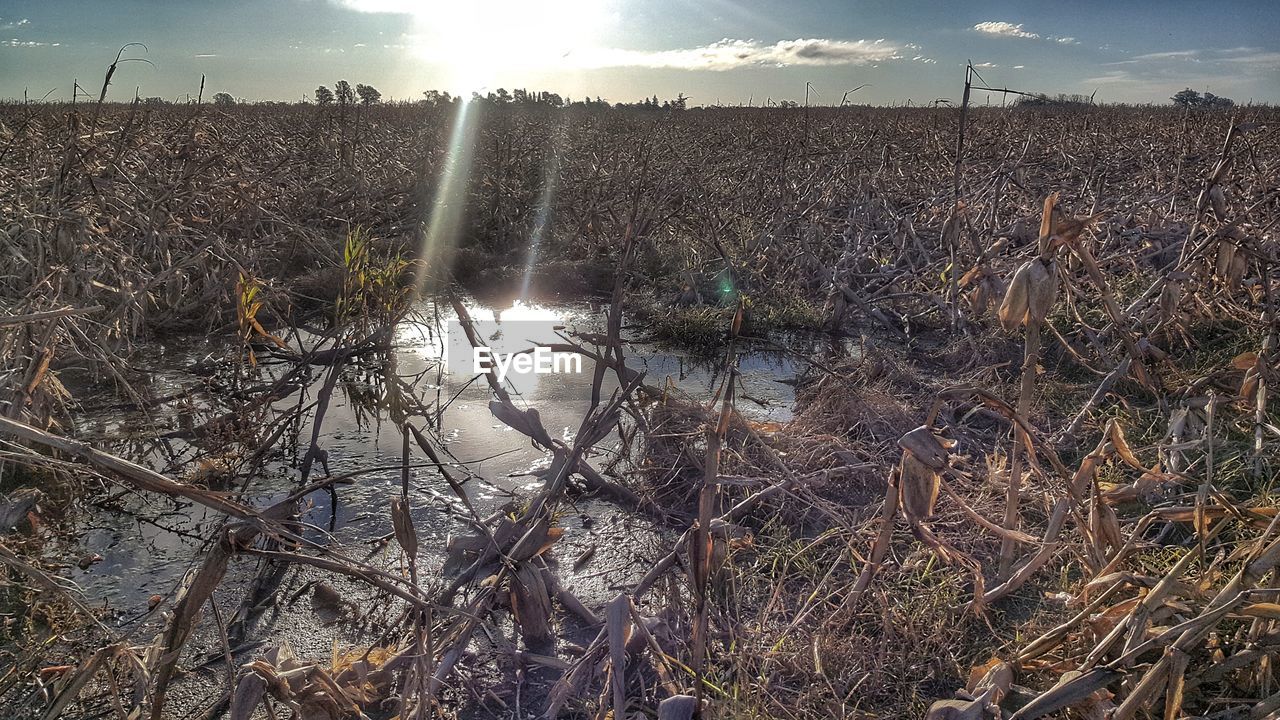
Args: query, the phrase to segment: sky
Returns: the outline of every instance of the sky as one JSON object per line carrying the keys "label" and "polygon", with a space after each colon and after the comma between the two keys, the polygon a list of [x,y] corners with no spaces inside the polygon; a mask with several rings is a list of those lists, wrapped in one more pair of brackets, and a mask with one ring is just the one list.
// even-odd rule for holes
{"label": "sky", "polygon": [[[206,97],[222,91],[244,100],[299,100],[340,79],[377,86],[385,99],[419,99],[426,89],[465,93],[518,87],[621,101],[686,94],[693,105],[803,101],[807,82],[813,104],[839,104],[849,90],[850,103],[923,104],[941,98],[960,101],[966,62],[972,61],[988,85],[1034,92],[1092,94],[1101,102],[1163,102],[1185,86],[1246,102],[1280,103],[1280,3],[1275,0],[1138,0],[1026,2],[975,0],[966,3],[925,0],[523,0],[36,0],[0,0],[0,98],[69,99],[75,82],[96,99],[107,66],[124,43],[139,42],[122,56],[147,60],[120,63],[107,98],[126,101],[139,94],[175,100],[197,92],[202,73],[207,77]],[[977,92],[973,102],[999,104],[1001,95]]]}

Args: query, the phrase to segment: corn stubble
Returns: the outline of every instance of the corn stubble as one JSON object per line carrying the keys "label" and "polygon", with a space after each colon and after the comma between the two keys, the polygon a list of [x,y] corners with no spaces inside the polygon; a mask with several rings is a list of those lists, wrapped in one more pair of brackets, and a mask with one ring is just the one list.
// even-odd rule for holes
{"label": "corn stubble", "polygon": [[[152,637],[124,636],[72,587],[30,533],[58,485],[0,495],[0,552],[12,590],[25,602],[6,629],[0,696],[36,716],[168,717],[199,632],[251,647],[226,669],[227,689],[198,710],[211,716],[331,718],[499,713],[553,717],[652,717],[1263,718],[1277,713],[1280,522],[1271,487],[1280,430],[1269,405],[1277,342],[1273,284],[1280,146],[1271,109],[1183,116],[1155,109],[1094,108],[1086,113],[971,110],[962,198],[953,196],[938,111],[812,108],[802,134],[785,110],[582,114],[485,108],[454,267],[423,267],[413,250],[445,163],[452,113],[440,108],[157,108],[98,104],[91,113],[56,106],[0,107],[0,283],[0,472],[30,467],[82,491],[170,497],[226,518],[176,595],[151,601]],[[327,398],[347,370],[388,363],[385,340],[408,304],[399,276],[483,275],[504,262],[523,263],[535,227],[559,282],[594,267],[612,288],[605,332],[564,342],[598,361],[591,407],[568,440],[489,376],[493,418],[550,458],[534,492],[502,513],[483,515],[439,445],[428,394],[399,384],[392,422],[403,431],[400,493],[379,516],[385,563],[312,542],[298,532],[298,500],[360,479],[328,473],[322,408],[279,409],[309,367],[322,366]],[[212,473],[160,474],[76,437],[75,401],[58,378],[70,364],[89,365],[138,407],[164,409],[130,373],[157,334],[191,328],[234,334],[238,399],[218,406],[218,420],[174,431],[187,438],[229,437],[250,461],[217,472],[247,482],[293,423],[316,423],[306,461],[325,470],[270,507],[187,482]],[[232,568],[246,563],[308,568],[362,587],[395,617],[353,647],[305,658],[269,633],[260,648],[210,609]],[[812,356],[787,423],[746,417],[737,361],[755,312],[779,295],[811,309],[846,351]],[[624,303],[675,293],[715,320],[720,386],[707,403],[629,367],[621,333]],[[665,540],[603,604],[581,599],[567,567],[594,573],[593,551],[566,554],[561,517],[585,491],[665,530]],[[412,474],[449,495],[463,528],[437,549],[413,521]],[[334,327],[335,347],[303,348],[285,319],[310,306]],[[546,167],[558,172],[548,228],[537,226]],[[358,628],[368,615],[339,595],[339,621]],[[261,376],[265,356],[287,369],[277,384]],[[250,589],[240,601],[246,611],[263,603]],[[436,298],[466,313],[456,294]]]}

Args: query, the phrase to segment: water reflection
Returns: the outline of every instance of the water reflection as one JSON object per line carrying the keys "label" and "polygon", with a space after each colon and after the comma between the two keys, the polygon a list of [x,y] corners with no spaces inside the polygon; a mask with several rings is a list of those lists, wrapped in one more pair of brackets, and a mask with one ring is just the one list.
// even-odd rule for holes
{"label": "water reflection", "polygon": [[[489,411],[490,388],[472,373],[451,371],[448,355],[470,351],[461,333],[446,332],[453,315],[444,307],[426,305],[396,330],[394,354],[385,362],[352,366],[344,370],[322,424],[321,441],[331,473],[341,474],[378,467],[337,490],[337,506],[326,492],[312,493],[304,521],[327,528],[332,517],[333,542],[363,546],[388,532],[387,502],[399,493],[403,419],[429,417],[427,431],[447,456],[456,460],[468,494],[483,514],[491,511],[538,484],[529,475],[546,466],[547,457],[525,437],[498,422]],[[84,542],[87,550],[103,555],[105,561],[71,575],[93,598],[107,599],[116,607],[142,607],[151,593],[169,594],[219,519],[200,508],[162,498],[129,494],[91,510]],[[183,341],[164,346],[140,391],[153,397],[184,394],[186,403],[149,411],[115,409],[109,390],[88,403],[102,408],[87,415],[80,430],[96,436],[100,445],[164,471],[191,466],[194,458],[216,456],[219,447],[178,437],[158,438],[175,427],[198,424],[227,409],[205,399],[216,395],[216,383],[192,370],[208,357],[234,356],[235,349],[219,340]],[[585,303],[552,306],[520,303],[499,310],[475,303],[466,306],[483,338],[498,352],[519,352],[537,344],[561,343],[561,333],[598,331],[605,325],[601,307]],[[581,373],[507,376],[515,403],[537,408],[549,432],[570,442],[591,402],[593,362],[584,358]],[[784,352],[748,345],[738,358],[744,398],[739,409],[754,420],[789,420],[798,363]],[[624,355],[631,368],[646,371],[648,383],[661,386],[667,380],[695,399],[709,401],[718,382],[719,367],[630,337],[624,344]],[[248,501],[262,507],[297,487],[300,461],[312,432],[312,410],[284,430],[279,450],[263,460],[260,470],[243,482]],[[411,471],[414,515],[424,553],[439,551],[449,533],[457,530],[456,501],[434,471],[422,467]],[[261,423],[263,441],[270,434],[272,418],[313,404],[325,379],[326,368],[313,368],[297,394],[277,402],[252,421]],[[606,396],[618,386],[611,371],[601,389]],[[589,513],[600,504],[584,503],[578,510]],[[313,529],[315,539],[328,540],[327,534]],[[268,365],[263,382],[273,380]]]}

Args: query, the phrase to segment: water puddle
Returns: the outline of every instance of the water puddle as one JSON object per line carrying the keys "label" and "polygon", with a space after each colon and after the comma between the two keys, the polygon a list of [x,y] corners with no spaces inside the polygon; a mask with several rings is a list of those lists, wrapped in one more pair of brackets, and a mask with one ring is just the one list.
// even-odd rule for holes
{"label": "water puddle", "polygon": [[[532,473],[545,466],[547,458],[524,437],[498,421],[489,411],[490,387],[472,375],[450,371],[446,356],[463,350],[440,335],[454,317],[443,309],[427,306],[395,331],[394,360],[388,368],[350,367],[337,384],[319,435],[330,474],[361,472],[351,484],[338,486],[336,508],[326,491],[312,493],[304,520],[311,525],[310,535],[356,557],[373,556],[390,529],[388,502],[400,493],[402,436],[386,409],[395,403],[412,402],[428,409],[434,417],[429,433],[454,462],[479,513],[488,514],[524,497],[542,481]],[[76,430],[99,446],[188,481],[216,478],[220,466],[230,461],[207,443],[160,436],[197,423],[207,416],[226,374],[216,371],[236,357],[237,347],[223,339],[186,338],[156,345],[136,390],[145,397],[177,399],[146,412],[118,407],[123,400],[107,387],[85,397],[85,387],[74,390],[89,411]],[[108,605],[122,619],[138,616],[152,595],[170,598],[221,518],[199,507],[163,498],[118,493],[91,509],[84,526],[83,552],[103,559],[70,574],[91,600]],[[639,554],[658,531],[599,499],[580,500],[560,521],[565,530],[560,556],[571,558],[590,549],[598,554],[582,571],[563,570],[565,581],[586,599],[606,600],[622,581],[644,571]],[[535,342],[558,342],[556,332],[600,332],[605,309],[587,302],[549,305],[520,305],[498,310],[475,303],[469,308],[483,337],[496,348],[523,349]],[[591,404],[594,364],[587,358],[581,372],[509,377],[508,388],[517,406],[536,408],[548,430],[570,440]],[[795,378],[803,364],[778,348],[746,345],[739,358],[743,395],[738,409],[753,420],[790,420]],[[439,572],[448,535],[461,531],[456,500],[434,469],[415,468],[411,477],[411,503],[427,572]],[[672,385],[695,400],[709,401],[721,380],[716,364],[628,337],[623,351],[629,367],[645,372],[647,384]],[[300,463],[312,433],[313,410],[287,432],[281,447],[246,484],[246,500],[261,508],[298,487]],[[316,365],[301,391],[274,404],[280,413],[312,403],[321,391],[328,368]],[[285,365],[272,366],[264,355],[260,382],[268,384]],[[610,447],[606,441],[594,463],[607,467]],[[605,398],[618,386],[610,371],[602,389]],[[541,328],[551,336],[529,337],[530,328]],[[317,465],[311,479],[325,476]],[[414,446],[414,462],[425,459]]]}

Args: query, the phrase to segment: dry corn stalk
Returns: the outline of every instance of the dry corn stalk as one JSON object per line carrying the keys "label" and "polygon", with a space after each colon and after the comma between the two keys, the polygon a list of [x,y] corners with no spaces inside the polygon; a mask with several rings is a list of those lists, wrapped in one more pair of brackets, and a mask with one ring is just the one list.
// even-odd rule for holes
{"label": "dry corn stalk", "polygon": [[415,527],[407,504],[399,496],[391,499],[391,513],[393,525],[394,535],[398,543],[409,557],[416,557],[418,548],[418,541]]}
{"label": "dry corn stalk", "polygon": [[967,272],[960,280],[960,287],[965,288],[971,288],[968,293],[969,311],[973,317],[982,317],[1003,297],[1004,287],[997,274],[984,264],[979,264]]}
{"label": "dry corn stalk", "polygon": [[948,279],[948,303],[952,313],[952,326],[957,328],[960,321],[959,302],[959,285],[957,273],[958,265],[959,237],[964,223],[966,206],[963,201],[958,200],[948,214],[942,232],[942,240],[949,253],[951,271],[947,273]]}
{"label": "dry corn stalk", "polygon": [[1225,236],[1216,243],[1214,262],[1214,276],[1229,289],[1234,290],[1239,288],[1248,267],[1248,253],[1241,247],[1247,236],[1237,227],[1233,227],[1225,232]]}
{"label": "dry corn stalk", "polygon": [[1056,298],[1058,287],[1057,264],[1055,260],[1041,257],[1026,262],[1016,270],[998,312],[999,320],[1006,330],[1012,331],[1020,327],[1043,324]]}
{"label": "dry corn stalk", "polygon": [[985,664],[973,667],[970,672],[969,681],[963,691],[956,692],[956,699],[936,701],[931,705],[925,720],[979,720],[983,718],[1000,716],[999,704],[1008,693],[1012,685],[1013,677],[1013,670],[1008,664],[993,657]]}
{"label": "dry corn stalk", "polygon": [[550,596],[541,574],[537,568],[528,562],[521,562],[511,580],[510,603],[517,624],[526,643],[535,646],[544,644],[552,638],[551,626],[552,611]]}
{"label": "dry corn stalk", "polygon": [[939,436],[928,426],[920,426],[905,434],[899,439],[899,446],[910,454],[915,459],[935,470],[940,470],[946,467],[949,452],[956,445],[955,441],[946,439]]}
{"label": "dry corn stalk", "polygon": [[938,470],[921,461],[910,451],[903,453],[900,469],[900,495],[902,508],[909,522],[917,524],[932,517],[939,490],[940,476]]}
{"label": "dry corn stalk", "polygon": [[[1058,280],[1057,265],[1053,258],[1056,247],[1054,241],[1054,214],[1058,196],[1056,192],[1045,199],[1039,240],[1040,256],[1026,263],[1016,272],[1000,309],[1000,320],[1007,329],[1025,326],[1024,354],[1017,414],[1021,417],[1028,417],[1040,350],[1040,330],[1056,298]],[[1027,444],[1026,433],[1020,425],[1015,425],[1003,526],[1006,531],[1016,531],[1019,524],[1020,487],[1022,479],[1022,454]],[[997,576],[1003,580],[1008,578],[1012,565],[1015,542],[1010,536],[1002,539]]]}
{"label": "dry corn stalk", "polygon": [[938,436],[929,426],[921,426],[901,436],[899,446],[904,450],[900,467],[899,488],[901,505],[908,520],[913,526],[932,518],[941,480],[941,472],[947,465],[949,452],[956,442]]}

